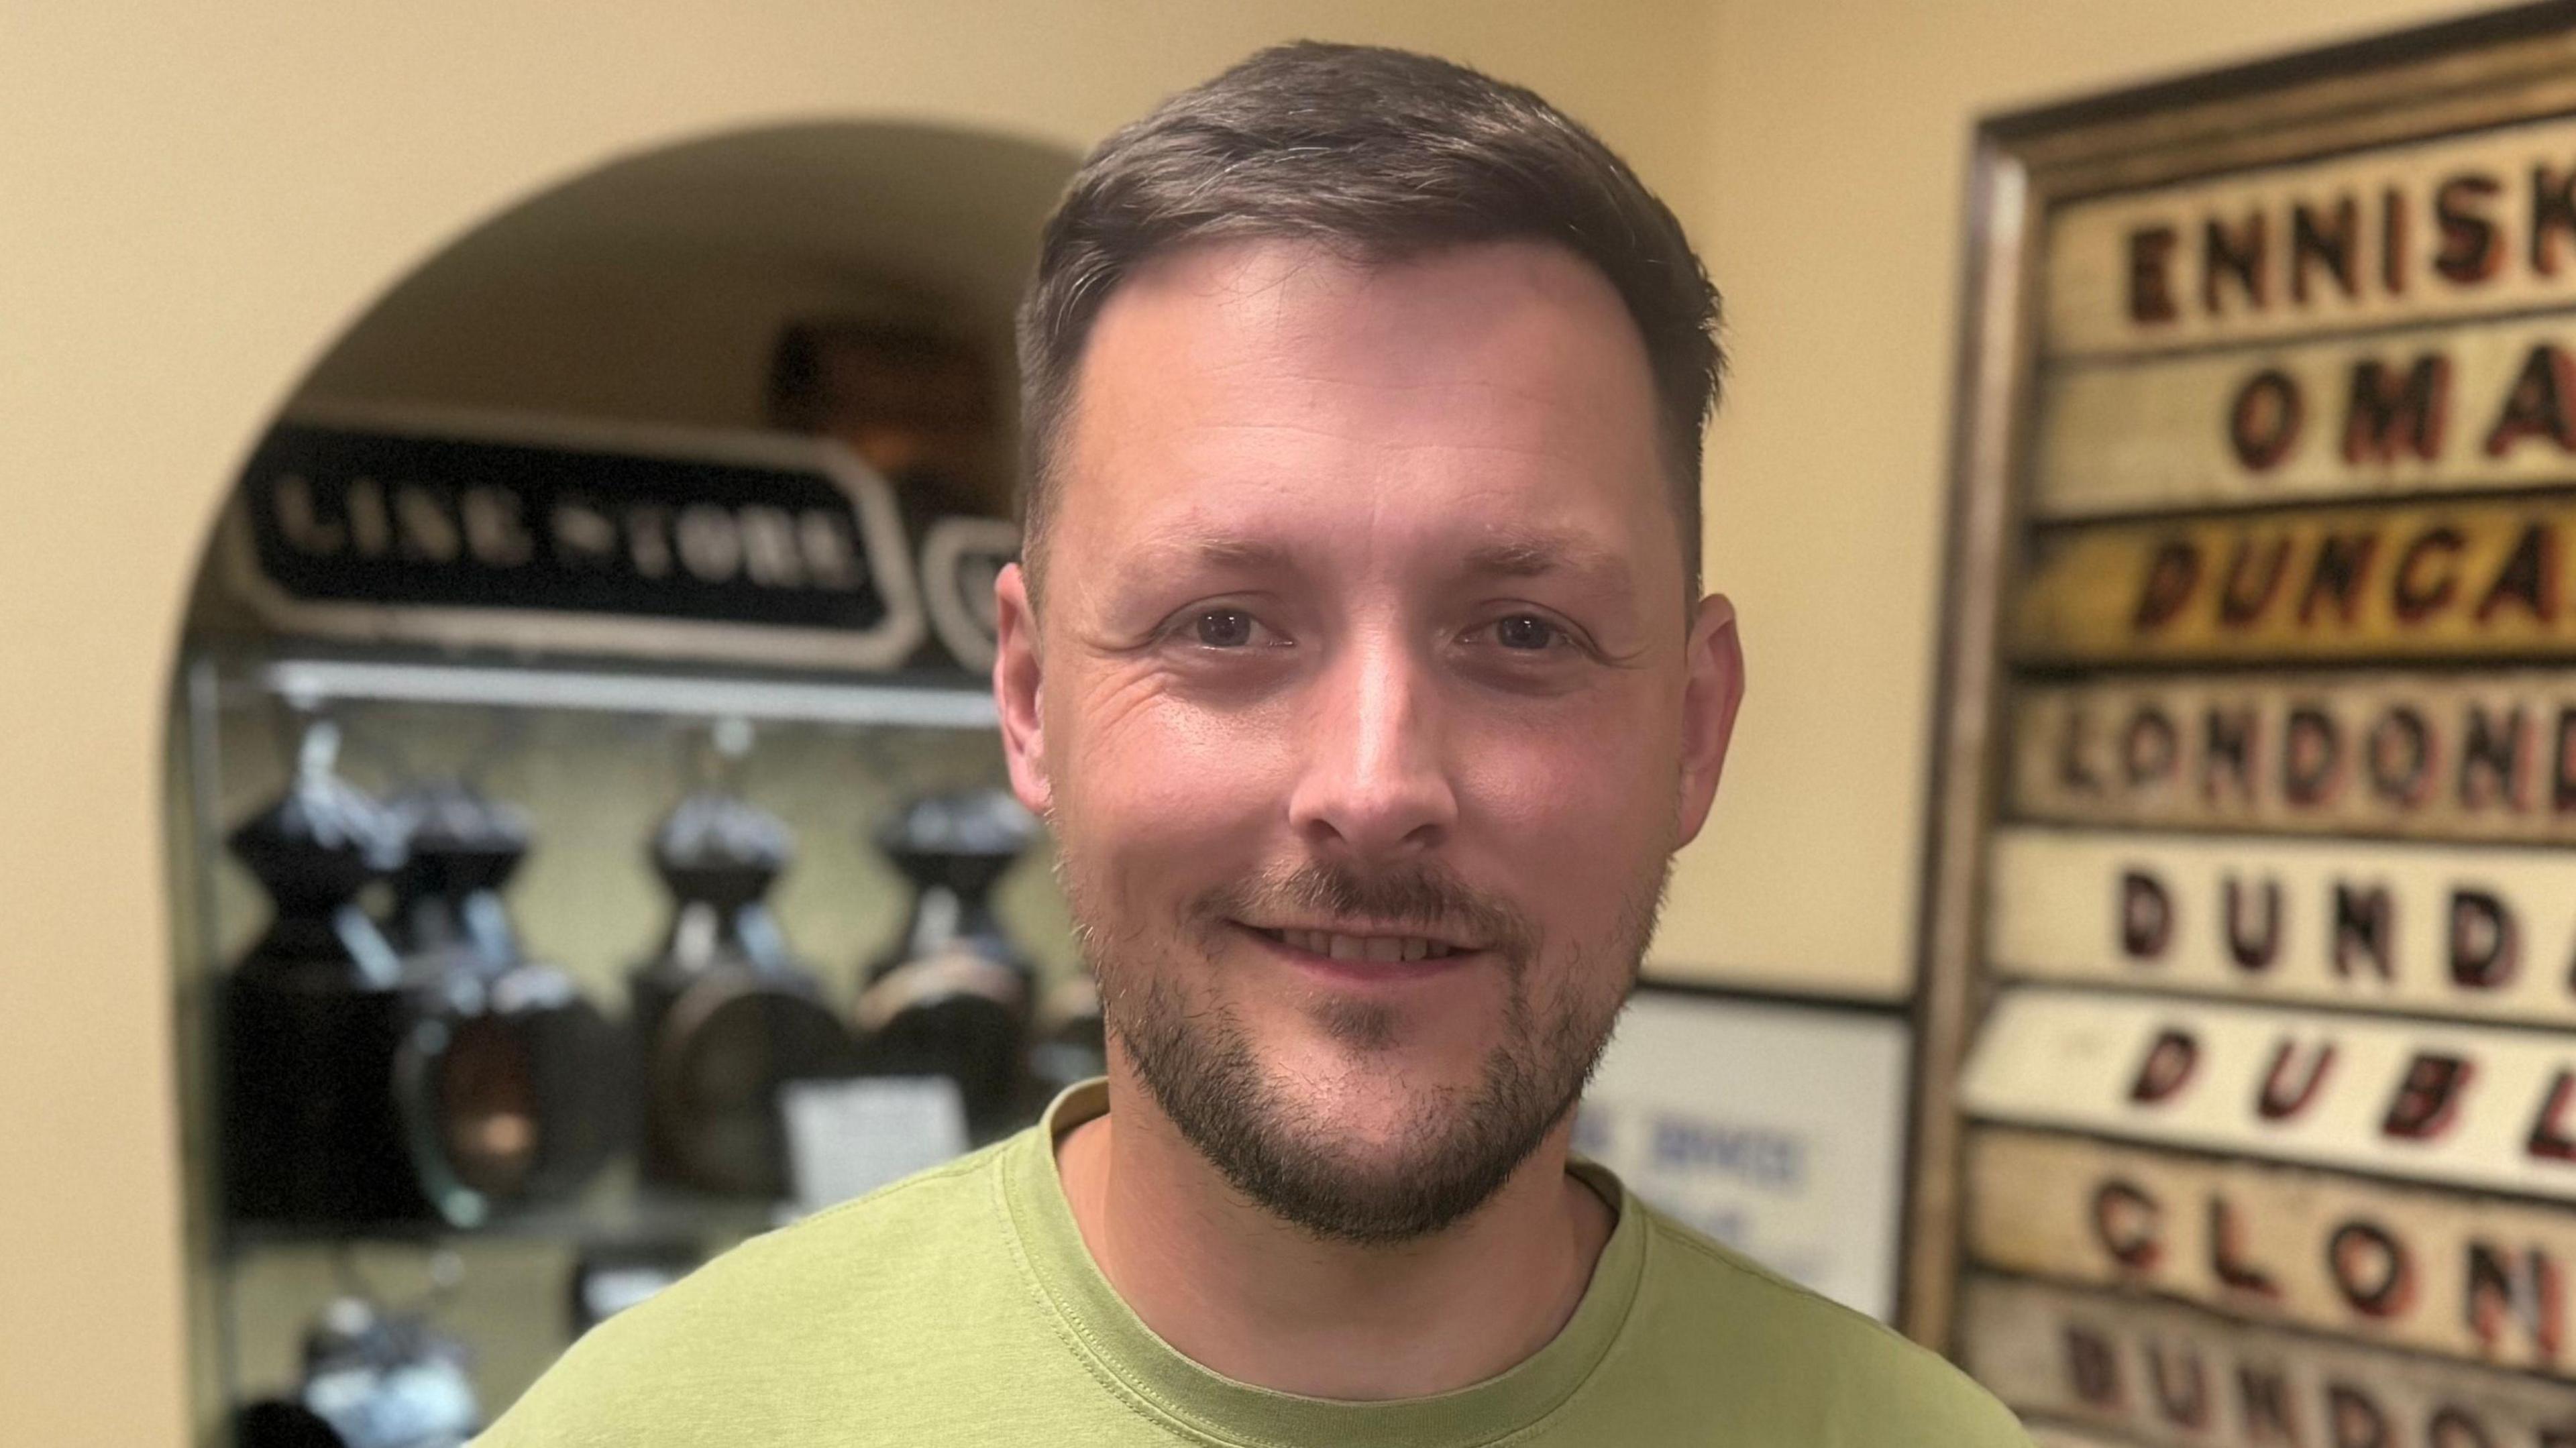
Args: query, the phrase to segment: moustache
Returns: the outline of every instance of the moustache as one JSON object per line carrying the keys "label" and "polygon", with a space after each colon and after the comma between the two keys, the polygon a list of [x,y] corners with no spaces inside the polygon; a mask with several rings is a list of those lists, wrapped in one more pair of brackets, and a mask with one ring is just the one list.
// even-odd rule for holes
{"label": "moustache", "polygon": [[1200,897],[1193,914],[1210,928],[1228,921],[1302,913],[1361,918],[1411,933],[1469,938],[1512,964],[1528,961],[1537,953],[1537,931],[1526,915],[1504,902],[1471,887],[1443,868],[1428,864],[1365,871],[1340,863],[1311,861],[1290,869],[1253,876],[1215,887]]}

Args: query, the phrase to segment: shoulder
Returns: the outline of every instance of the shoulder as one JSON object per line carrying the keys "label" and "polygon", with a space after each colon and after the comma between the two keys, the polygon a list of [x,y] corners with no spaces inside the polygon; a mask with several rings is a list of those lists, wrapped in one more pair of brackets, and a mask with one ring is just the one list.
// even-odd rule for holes
{"label": "shoulder", "polygon": [[1647,1206],[1647,1259],[1640,1305],[1649,1342],[1686,1343],[1728,1365],[1727,1392],[1764,1399],[1768,1419],[1802,1425],[1804,1442],[1861,1448],[1935,1442],[1955,1448],[2029,1448],[2030,1440],[2010,1410],[1952,1363],[1884,1324],[1769,1270]]}
{"label": "shoulder", "polygon": [[602,1322],[581,1338],[475,1443],[478,1448],[703,1441],[698,1435],[721,1425],[729,1443],[772,1442],[758,1422],[763,1414],[811,1399],[817,1381],[872,1358],[896,1370],[925,1341],[941,1337],[940,1321],[964,1321],[996,1305],[979,1299],[1011,1291],[1010,1249],[994,1192],[997,1145],[744,1242],[644,1302]]}

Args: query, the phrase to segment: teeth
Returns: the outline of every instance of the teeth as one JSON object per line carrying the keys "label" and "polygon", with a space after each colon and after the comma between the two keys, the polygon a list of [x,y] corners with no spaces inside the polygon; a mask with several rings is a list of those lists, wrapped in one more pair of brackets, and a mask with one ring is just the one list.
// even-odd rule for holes
{"label": "teeth", "polygon": [[1455,952],[1451,944],[1423,937],[1359,936],[1291,928],[1261,931],[1291,948],[1340,960],[1392,963],[1445,958]]}

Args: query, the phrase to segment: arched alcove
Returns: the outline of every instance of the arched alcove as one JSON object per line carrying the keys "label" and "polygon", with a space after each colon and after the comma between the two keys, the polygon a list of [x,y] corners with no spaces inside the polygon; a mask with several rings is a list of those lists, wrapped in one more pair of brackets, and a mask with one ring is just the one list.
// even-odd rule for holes
{"label": "arched alcove", "polygon": [[418,402],[720,427],[763,425],[761,385],[781,322],[824,311],[932,322],[970,333],[1005,364],[1011,312],[1034,249],[1036,227],[1070,173],[1072,159],[1052,147],[942,127],[824,122],[713,137],[614,162],[526,201],[455,242],[396,286],[320,359],[298,392],[299,400]]}
{"label": "arched alcove", "polygon": [[[869,837],[909,797],[999,782],[998,752],[974,678],[932,638],[882,678],[625,647],[612,659],[580,646],[426,642],[417,635],[302,637],[245,594],[237,497],[200,564],[175,682],[170,827],[179,888],[178,1028],[190,1222],[191,1354],[199,1429],[217,1443],[238,1404],[294,1387],[302,1331],[329,1300],[356,1286],[397,1306],[436,1296],[435,1320],[476,1349],[471,1377],[486,1415],[499,1412],[568,1340],[569,1273],[596,1249],[709,1251],[774,1220],[778,1203],[639,1191],[612,1166],[579,1196],[481,1220],[392,1229],[240,1223],[223,1189],[221,981],[271,918],[268,898],[224,839],[287,789],[310,721],[328,719],[340,739],[335,774],[379,795],[417,780],[462,776],[534,819],[535,847],[508,891],[522,942],[614,1018],[626,1010],[630,970],[666,932],[672,909],[645,849],[675,800],[712,775],[786,824],[797,859],[772,896],[775,916],[832,1010],[845,1015],[871,964],[899,945],[911,890]],[[959,494],[974,511],[995,511],[1011,464],[1010,321],[1041,222],[1075,164],[1062,150],[1000,135],[901,123],[818,122],[717,135],[614,160],[523,201],[452,242],[398,282],[321,354],[280,417],[416,417],[498,436],[646,436],[688,451],[699,436],[749,448],[779,428],[782,339],[792,329],[933,340],[949,377],[971,365],[992,416],[970,441]],[[1022,866],[1005,879],[998,908],[1046,981],[1071,969],[1071,943],[1044,869]]]}

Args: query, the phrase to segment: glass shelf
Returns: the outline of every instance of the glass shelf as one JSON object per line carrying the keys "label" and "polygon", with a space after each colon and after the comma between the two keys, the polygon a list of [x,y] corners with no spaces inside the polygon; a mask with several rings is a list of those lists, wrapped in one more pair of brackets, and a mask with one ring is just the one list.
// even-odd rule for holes
{"label": "glass shelf", "polygon": [[793,1204],[708,1193],[640,1181],[629,1157],[612,1163],[575,1198],[524,1207],[499,1209],[488,1221],[466,1229],[440,1223],[392,1224],[370,1229],[253,1222],[228,1222],[223,1246],[232,1255],[363,1242],[435,1248],[470,1241],[552,1241],[585,1248],[651,1246],[677,1242],[732,1242],[785,1224],[801,1213]]}
{"label": "glass shelf", "polygon": [[248,672],[253,686],[299,707],[317,708],[342,701],[454,705],[910,728],[988,730],[999,722],[987,682],[957,670],[848,682],[507,665],[434,664],[356,659],[286,658],[259,663]]}

